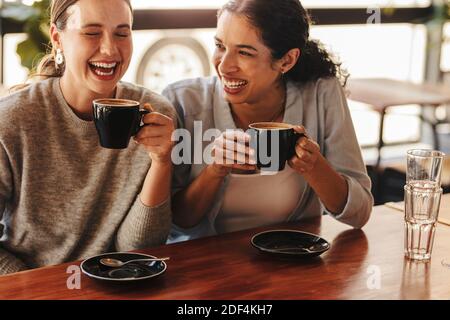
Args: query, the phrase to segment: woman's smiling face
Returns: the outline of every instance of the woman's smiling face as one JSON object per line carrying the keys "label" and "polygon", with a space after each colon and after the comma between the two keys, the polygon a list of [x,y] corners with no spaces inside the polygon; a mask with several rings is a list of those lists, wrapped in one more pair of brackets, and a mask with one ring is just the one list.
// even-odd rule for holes
{"label": "woman's smiling face", "polygon": [[249,23],[249,22],[244,16],[224,11],[220,16],[218,20],[217,30],[215,38],[216,48],[213,58],[213,62],[217,73],[222,83],[224,96],[227,101],[233,104],[247,103],[254,104],[262,101],[269,92],[278,86],[280,79],[280,73],[279,62],[273,60],[270,49],[264,45],[261,39],[259,30]]}
{"label": "woman's smiling face", "polygon": [[66,29],[59,33],[59,40],[65,59],[65,69],[64,76],[68,82],[79,88],[84,88],[99,94],[109,94],[115,87],[117,83],[125,73],[130,63],[132,52],[132,39],[131,35],[132,17],[131,9],[125,0],[80,0],[68,9],[69,16]]}

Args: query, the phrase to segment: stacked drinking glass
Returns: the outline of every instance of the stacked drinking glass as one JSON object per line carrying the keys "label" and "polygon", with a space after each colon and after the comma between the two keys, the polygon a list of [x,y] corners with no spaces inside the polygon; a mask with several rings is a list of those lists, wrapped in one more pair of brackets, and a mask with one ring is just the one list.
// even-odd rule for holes
{"label": "stacked drinking glass", "polygon": [[443,161],[445,156],[443,152],[432,150],[415,149],[407,151],[407,161],[406,184],[404,188],[405,224],[405,256],[414,260],[422,260],[426,261],[430,259],[432,251],[436,226],[439,210],[442,192],[441,183],[441,174]]}

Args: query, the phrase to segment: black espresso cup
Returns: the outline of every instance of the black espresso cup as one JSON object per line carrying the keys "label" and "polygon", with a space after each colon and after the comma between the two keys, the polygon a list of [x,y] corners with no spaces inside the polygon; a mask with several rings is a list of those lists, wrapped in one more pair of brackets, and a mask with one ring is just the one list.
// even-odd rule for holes
{"label": "black espresso cup", "polygon": [[274,122],[261,122],[250,124],[248,133],[250,134],[250,147],[256,151],[256,161],[257,167],[263,171],[269,171],[273,172],[282,171],[285,167],[286,162],[295,155],[295,146],[298,139],[305,135],[296,132],[293,125],[284,123]]}
{"label": "black espresso cup", "polygon": [[98,134],[101,146],[105,148],[116,149],[122,149],[127,148],[131,137],[137,133],[141,127],[142,116],[151,112],[145,109],[140,109],[140,103],[132,100],[109,98],[97,99],[93,101],[93,109],[94,121]]}

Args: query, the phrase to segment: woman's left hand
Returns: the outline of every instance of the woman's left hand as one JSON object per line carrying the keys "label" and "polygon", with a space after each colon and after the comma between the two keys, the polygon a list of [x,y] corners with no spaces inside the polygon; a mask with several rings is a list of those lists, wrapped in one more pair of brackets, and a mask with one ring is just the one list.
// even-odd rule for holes
{"label": "woman's left hand", "polygon": [[308,136],[303,126],[297,126],[293,129],[298,133],[302,133],[305,135],[298,139],[295,148],[295,154],[288,162],[289,166],[302,175],[312,173],[314,169],[316,164],[321,156],[320,149],[319,145]]}
{"label": "woman's left hand", "polygon": [[157,112],[152,112],[143,116],[143,121],[144,125],[135,136],[134,139],[137,143],[143,145],[149,153],[152,160],[154,162],[166,163],[171,162],[171,153],[174,142],[171,139],[173,131],[175,130],[174,122],[170,117]]}

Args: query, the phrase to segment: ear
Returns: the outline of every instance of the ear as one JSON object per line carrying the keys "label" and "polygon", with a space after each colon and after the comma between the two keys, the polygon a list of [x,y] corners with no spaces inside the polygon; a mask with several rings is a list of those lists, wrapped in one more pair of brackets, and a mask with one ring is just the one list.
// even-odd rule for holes
{"label": "ear", "polygon": [[289,71],[297,62],[300,57],[302,51],[298,48],[293,48],[288,51],[280,60],[280,72],[285,73]]}
{"label": "ear", "polygon": [[62,49],[62,43],[60,34],[55,24],[53,23],[50,28],[50,37],[52,44],[53,48],[58,48]]}

